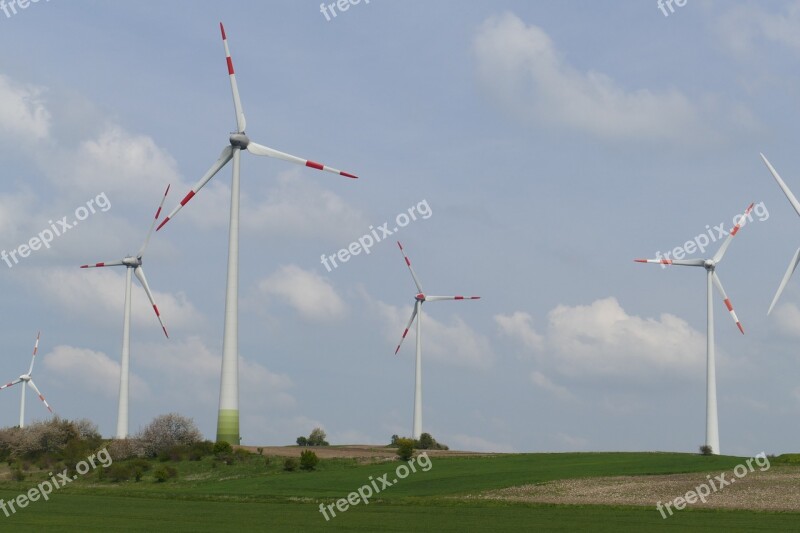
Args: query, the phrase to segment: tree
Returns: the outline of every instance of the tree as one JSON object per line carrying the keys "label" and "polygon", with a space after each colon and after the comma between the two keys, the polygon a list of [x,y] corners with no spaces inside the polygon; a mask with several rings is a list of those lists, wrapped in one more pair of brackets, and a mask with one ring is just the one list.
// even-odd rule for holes
{"label": "tree", "polygon": [[301,452],[300,459],[300,469],[308,471],[313,471],[320,460],[318,458],[314,451],[309,450],[305,450]]}
{"label": "tree", "polygon": [[399,458],[403,461],[409,461],[413,457],[414,447],[414,441],[411,439],[403,438],[399,438],[396,442],[398,446],[397,450],[397,454]]}
{"label": "tree", "polygon": [[709,445],[703,445],[701,446],[700,447],[700,451],[701,455],[711,455],[713,454],[713,450],[711,446]]}
{"label": "tree", "polygon": [[327,436],[324,430],[318,427],[313,429],[307,440],[309,446],[327,446],[330,444],[325,440]]}
{"label": "tree", "polygon": [[302,446],[308,446],[308,441],[307,437],[303,436],[299,436],[296,441],[297,445]]}
{"label": "tree", "polygon": [[163,451],[175,446],[182,445],[188,446],[203,440],[200,432],[192,419],[175,413],[157,416],[149,425],[144,428],[137,437],[143,442],[148,456],[155,457]]}

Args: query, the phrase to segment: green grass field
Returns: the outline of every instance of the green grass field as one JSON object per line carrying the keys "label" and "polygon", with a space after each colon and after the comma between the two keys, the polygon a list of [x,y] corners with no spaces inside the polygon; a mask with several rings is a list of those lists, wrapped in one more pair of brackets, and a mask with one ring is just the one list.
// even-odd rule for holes
{"label": "green grass field", "polygon": [[[327,522],[318,510],[319,502],[329,504],[388,472],[391,482],[398,462],[360,465],[354,460],[325,460],[316,472],[282,472],[282,460],[274,457],[267,467],[262,457],[254,456],[247,462],[213,467],[211,459],[195,462],[167,463],[179,469],[178,479],[156,484],[149,471],[140,482],[113,483],[99,480],[94,472],[53,493],[48,501],[37,501],[7,518],[0,512],[0,525],[10,531],[380,531],[614,531],[800,531],[800,514],[687,509],[664,521],[653,507],[576,506],[508,503],[482,500],[464,500],[461,496],[511,486],[569,478],[697,472],[719,472],[729,470],[743,460],[735,457],[702,457],[694,455],[663,453],[579,453],[571,454],[527,454],[486,457],[434,458],[429,472],[419,470],[374,497],[368,505],[359,504]],[[9,500],[35,486],[44,476],[31,475],[24,482],[0,481],[0,498]]]}

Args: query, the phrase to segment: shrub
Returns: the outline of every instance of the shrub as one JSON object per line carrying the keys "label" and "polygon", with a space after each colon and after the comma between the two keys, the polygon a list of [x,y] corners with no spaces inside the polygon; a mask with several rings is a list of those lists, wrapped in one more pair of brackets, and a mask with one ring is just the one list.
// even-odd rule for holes
{"label": "shrub", "polygon": [[317,456],[313,451],[309,450],[305,450],[301,452],[300,459],[300,467],[302,470],[311,471],[315,470],[317,463],[318,465],[319,460]]}
{"label": "shrub", "polygon": [[225,441],[218,441],[213,446],[213,454],[217,456],[224,454],[231,454],[233,451],[231,444]]}
{"label": "shrub", "polygon": [[713,450],[711,446],[709,445],[701,445],[699,449],[701,455],[705,455],[708,456],[713,454]]}
{"label": "shrub", "polygon": [[200,432],[192,419],[175,413],[158,416],[136,436],[144,443],[146,454],[151,457],[156,457],[163,451],[179,445],[191,445],[203,440]]}
{"label": "shrub", "polygon": [[139,439],[133,438],[127,439],[116,439],[110,442],[107,447],[109,453],[114,461],[120,461],[132,458],[143,458],[146,454],[145,443]]}
{"label": "shrub", "polygon": [[397,449],[396,453],[399,458],[403,461],[409,461],[413,457],[414,447],[414,440],[405,438],[397,439]]}
{"label": "shrub", "polygon": [[18,467],[17,467],[13,470],[12,475],[12,479],[15,481],[19,482],[24,481],[24,480],[26,476],[22,469]]}
{"label": "shrub", "polygon": [[154,477],[157,483],[162,483],[169,479],[176,478],[178,473],[174,467],[168,466],[166,467],[160,467],[154,471]]}
{"label": "shrub", "polygon": [[129,480],[133,474],[133,468],[129,464],[119,463],[114,463],[107,469],[108,478],[113,482],[120,482]]}
{"label": "shrub", "polygon": [[292,457],[289,457],[285,459],[283,469],[286,471],[291,472],[296,470],[298,466],[298,462],[296,458]]}

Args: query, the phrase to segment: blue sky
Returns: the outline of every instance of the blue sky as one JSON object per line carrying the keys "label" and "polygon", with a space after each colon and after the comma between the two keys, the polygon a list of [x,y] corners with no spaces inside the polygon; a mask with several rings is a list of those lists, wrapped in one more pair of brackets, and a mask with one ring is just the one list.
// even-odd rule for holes
{"label": "blue sky", "polygon": [[[410,434],[413,402],[413,337],[393,356],[416,292],[393,238],[401,239],[428,293],[481,295],[478,301],[427,304],[423,334],[424,429],[454,448],[501,451],[634,450],[696,451],[705,435],[705,283],[703,271],[635,264],[632,259],[670,250],[743,211],[750,202],[763,202],[763,215],[744,227],[717,270],[747,332],[741,336],[717,297],[715,303],[721,449],[726,454],[796,451],[800,410],[800,282],[793,280],[770,318],[765,312],[799,240],[800,221],[758,157],[763,151],[794,190],[800,193],[800,161],[796,154],[800,2],[732,2],[692,0],[665,17],[654,1],[540,2],[361,2],[328,22],[315,1],[240,2],[235,10],[221,2],[115,2],[50,0],[0,18],[0,249],[12,250],[102,193],[111,204],[10,268],[0,262],[2,378],[11,380],[25,370],[36,331],[43,331],[35,381],[60,416],[93,419],[107,436],[115,429],[122,320],[124,271],[78,269],[79,265],[136,253],[166,184],[173,186],[164,208],[171,209],[226,147],[234,118],[218,24],[225,23],[252,140],[358,174],[358,182],[246,153],[242,158],[240,345],[242,438],[247,444],[286,444],[320,424],[334,443],[384,443],[392,434]],[[152,241],[144,266],[172,338],[166,341],[136,281],[133,290],[131,426],[134,431],[159,414],[175,411],[193,417],[209,439],[215,434],[224,300],[230,175],[228,166]],[[319,261],[424,200],[433,213],[330,272]],[[0,392],[0,425],[16,424],[20,394],[13,390]],[[28,420],[48,415],[29,394]]]}

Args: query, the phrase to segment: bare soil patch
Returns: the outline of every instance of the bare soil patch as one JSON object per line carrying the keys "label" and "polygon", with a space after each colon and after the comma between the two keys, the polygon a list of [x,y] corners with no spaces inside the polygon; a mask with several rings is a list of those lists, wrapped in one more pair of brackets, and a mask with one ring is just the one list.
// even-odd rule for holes
{"label": "bare soil patch", "polygon": [[[562,504],[637,505],[655,507],[657,502],[670,502],[703,484],[709,484],[708,473],[608,477],[561,480],[539,484],[519,486],[483,493],[469,498],[511,501]],[[773,511],[800,511],[800,466],[774,466],[762,473],[758,468],[739,479],[731,472],[725,472],[725,480],[733,482],[711,494],[706,503],[698,502],[687,507],[698,508],[741,509]],[[711,474],[711,480],[722,471]]]}

